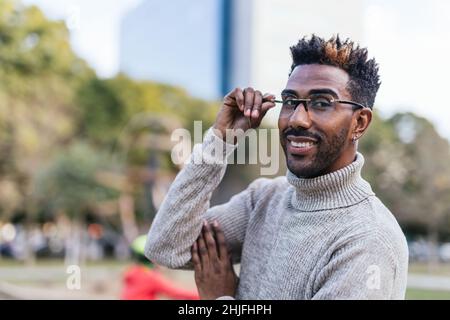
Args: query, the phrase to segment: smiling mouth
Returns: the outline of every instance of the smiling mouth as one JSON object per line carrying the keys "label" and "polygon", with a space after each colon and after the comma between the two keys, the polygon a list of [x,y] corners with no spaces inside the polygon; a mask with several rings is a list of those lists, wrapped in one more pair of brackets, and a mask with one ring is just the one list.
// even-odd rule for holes
{"label": "smiling mouth", "polygon": [[289,153],[293,155],[302,156],[309,154],[316,146],[319,143],[315,140],[310,138],[304,137],[288,136],[287,139],[287,148]]}
{"label": "smiling mouth", "polygon": [[300,148],[308,148],[313,146],[318,143],[312,142],[297,142],[289,140],[289,142],[293,147]]}

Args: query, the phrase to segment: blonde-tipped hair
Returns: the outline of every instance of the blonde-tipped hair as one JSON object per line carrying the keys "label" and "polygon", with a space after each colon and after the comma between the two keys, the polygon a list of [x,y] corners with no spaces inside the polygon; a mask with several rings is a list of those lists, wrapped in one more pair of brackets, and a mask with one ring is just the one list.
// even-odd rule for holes
{"label": "blonde-tipped hair", "polygon": [[352,41],[348,39],[342,41],[338,35],[326,40],[315,35],[309,37],[304,37],[294,46],[290,48],[293,60],[290,74],[297,65],[312,64],[320,64],[336,66],[347,72],[350,79],[347,88],[353,99],[360,103],[372,108],[374,103],[376,94],[380,86],[380,82],[378,72],[378,65],[374,59],[368,59],[368,53],[366,48],[361,48]]}

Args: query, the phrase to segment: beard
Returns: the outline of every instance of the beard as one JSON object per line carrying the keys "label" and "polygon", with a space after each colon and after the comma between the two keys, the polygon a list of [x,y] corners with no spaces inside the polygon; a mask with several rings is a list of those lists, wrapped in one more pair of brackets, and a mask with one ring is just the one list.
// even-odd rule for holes
{"label": "beard", "polygon": [[[307,132],[307,131],[295,129],[290,129],[283,133],[281,142],[286,157],[288,169],[295,175],[300,178],[313,178],[324,174],[332,166],[342,153],[344,149],[349,129],[350,128],[344,127],[335,135],[328,137],[323,134]],[[299,136],[315,138],[318,141],[314,148],[313,152],[309,155],[296,155],[290,154],[287,150],[287,143],[290,143],[286,138],[288,134]]]}

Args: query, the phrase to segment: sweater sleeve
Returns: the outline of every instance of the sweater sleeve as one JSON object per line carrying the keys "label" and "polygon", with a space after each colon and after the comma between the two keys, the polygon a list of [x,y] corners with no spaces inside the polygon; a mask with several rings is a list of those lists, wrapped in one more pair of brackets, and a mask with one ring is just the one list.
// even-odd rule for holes
{"label": "sweater sleeve", "polygon": [[229,202],[210,208],[210,200],[212,193],[219,184],[223,177],[226,169],[226,158],[235,150],[236,146],[225,142],[213,133],[212,127],[205,136],[203,143],[195,145],[190,158],[185,167],[181,170],[172,184],[153,222],[148,234],[145,251],[146,257],[156,263],[174,269],[192,269],[191,254],[191,247],[201,232],[203,220],[212,221],[217,220],[224,232],[227,243],[231,250],[233,261],[239,261],[241,249],[247,225],[249,213],[251,209],[249,205],[252,191],[250,187],[231,198]]}
{"label": "sweater sleeve", "polygon": [[339,299],[376,300],[393,299],[393,292],[397,269],[396,260],[393,251],[385,241],[375,236],[361,239],[355,239],[339,249],[334,253],[324,268],[320,270],[315,280],[314,287],[315,293],[311,299]]}

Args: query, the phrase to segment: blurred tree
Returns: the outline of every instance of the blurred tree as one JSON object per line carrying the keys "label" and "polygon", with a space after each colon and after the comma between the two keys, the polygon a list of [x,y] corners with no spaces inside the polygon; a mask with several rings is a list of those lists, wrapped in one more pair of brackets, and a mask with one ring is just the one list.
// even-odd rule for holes
{"label": "blurred tree", "polygon": [[[87,214],[96,213],[98,205],[105,201],[118,198],[118,192],[110,188],[105,187],[97,178],[101,172],[118,171],[113,166],[113,162],[109,154],[102,153],[85,144],[78,143],[70,146],[66,152],[57,155],[48,167],[38,173],[34,183],[34,188],[33,197],[36,208],[45,208],[51,212],[55,213],[61,213],[71,218],[73,227],[72,234],[72,241],[67,243],[83,243],[82,237]],[[79,261],[78,252],[83,258],[83,245],[75,246],[76,255],[70,250],[65,250],[72,260]]]}
{"label": "blurred tree", "polygon": [[75,130],[77,109],[73,103],[75,88],[93,74],[89,67],[72,52],[69,43],[69,34],[63,23],[48,20],[37,7],[24,7],[18,1],[2,0],[0,4],[0,170],[0,189],[7,189],[14,197],[2,197],[0,210],[9,214],[18,210],[27,210],[25,201],[29,193],[30,180],[38,167],[44,163],[62,147],[71,141]]}
{"label": "blurred tree", "polygon": [[[209,127],[215,115],[213,104],[189,96],[184,90],[151,82],[135,81],[122,74],[110,79],[99,79],[87,65],[73,53],[69,43],[69,33],[63,22],[48,20],[37,7],[24,7],[19,1],[1,0],[0,6],[0,137],[0,214],[10,215],[17,211],[34,212],[39,211],[29,207],[30,187],[36,174],[62,152],[78,141],[86,141],[96,150],[102,152],[129,153],[125,159],[130,168],[147,167],[152,153],[159,152],[158,165],[172,172],[178,170],[170,163],[170,130],[163,132],[165,139],[158,139],[157,143],[166,143],[165,151],[152,151],[160,119],[169,119],[175,126],[191,128],[193,120],[204,120]],[[132,139],[145,136],[145,131],[152,135],[151,145],[135,144]],[[136,120],[154,119],[150,126],[144,126]],[[144,198],[149,196],[137,190],[135,195]],[[120,141],[130,142],[128,146]]]}
{"label": "blurred tree", "polygon": [[[420,225],[428,236],[431,243],[437,244],[439,234],[450,234],[450,149],[448,140],[441,137],[429,121],[412,113],[399,113],[384,121],[376,115],[367,135],[361,141],[361,150],[365,156],[367,163],[364,172],[378,195],[397,217],[408,232],[410,227],[416,229]],[[434,252],[434,258],[437,259],[437,252]]]}
{"label": "blurred tree", "polygon": [[[448,141],[439,135],[432,124],[427,120],[411,113],[395,115],[390,121],[396,129],[400,140],[404,143],[405,155],[408,160],[405,164],[406,171],[405,180],[402,186],[404,191],[410,219],[426,226],[430,243],[437,244],[439,237],[439,233],[449,233],[450,195],[450,150]],[[432,245],[433,262],[437,262],[438,253]]]}
{"label": "blurred tree", "polygon": [[193,124],[195,120],[202,120],[204,130],[212,125],[219,105],[190,97],[184,90],[166,85],[154,83],[149,81],[135,81],[120,73],[116,77],[109,79],[92,79],[81,86],[77,96],[77,104],[81,107],[78,137],[95,142],[98,147],[106,148],[121,159],[127,166],[124,175],[126,179],[125,187],[121,188],[120,212],[125,229],[125,235],[129,241],[133,240],[132,235],[136,233],[131,212],[140,213],[137,218],[148,222],[156,212],[159,200],[157,194],[167,187],[167,181],[174,177],[179,168],[171,162],[171,148],[176,143],[170,141],[171,132],[178,128],[189,128],[193,134]]}
{"label": "blurred tree", "polygon": [[190,97],[184,90],[171,86],[145,81],[134,81],[122,73],[113,78],[105,80],[94,78],[86,82],[80,87],[77,97],[77,104],[81,110],[79,130],[80,136],[96,141],[102,145],[114,145],[125,128],[129,128],[133,121],[138,117],[161,119],[161,116],[172,119],[176,125],[180,125],[193,131],[193,121],[198,120],[203,120],[205,129],[213,124],[218,107],[218,103],[211,103]]}

